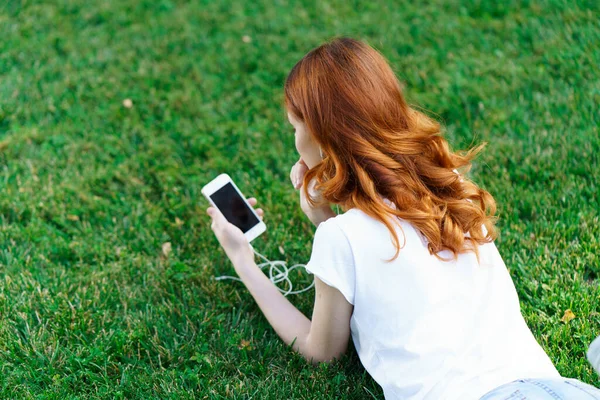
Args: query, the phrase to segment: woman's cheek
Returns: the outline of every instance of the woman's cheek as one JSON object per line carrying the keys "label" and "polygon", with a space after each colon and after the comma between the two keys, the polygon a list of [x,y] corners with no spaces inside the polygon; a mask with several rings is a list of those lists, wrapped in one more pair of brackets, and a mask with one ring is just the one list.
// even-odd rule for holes
{"label": "woman's cheek", "polygon": [[298,153],[302,156],[306,146],[306,143],[303,143],[303,141],[300,135],[296,133],[295,138],[295,146]]}
{"label": "woman's cheek", "polygon": [[320,159],[318,146],[309,134],[306,134],[306,132],[298,131],[297,130],[295,138],[295,145],[299,155],[308,165],[312,167],[318,163]]}

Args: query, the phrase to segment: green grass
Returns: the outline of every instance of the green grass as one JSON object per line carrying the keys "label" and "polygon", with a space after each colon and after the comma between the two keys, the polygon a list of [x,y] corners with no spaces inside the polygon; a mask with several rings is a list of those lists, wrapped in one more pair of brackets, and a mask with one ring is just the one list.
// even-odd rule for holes
{"label": "green grass", "polygon": [[[313,228],[300,210],[287,173],[297,157],[282,106],[282,86],[288,70],[308,51],[336,34],[365,39],[385,54],[404,83],[408,100],[431,111],[446,124],[450,142],[459,149],[485,140],[490,144],[474,166],[473,178],[497,197],[501,234],[497,244],[516,283],[528,324],[562,374],[596,384],[600,383],[584,359],[587,345],[600,331],[600,202],[599,197],[600,9],[596,1],[469,1],[389,2],[196,1],[46,1],[7,0],[0,4],[0,398],[256,398],[383,398],[380,389],[363,370],[353,352],[340,363],[312,367],[281,343],[241,284],[213,281],[212,276],[233,271],[209,229],[200,187],[219,173],[228,172],[247,195],[256,195],[267,214],[268,231],[254,246],[272,258],[282,257],[296,263],[309,258]],[[292,299],[305,313],[311,310],[312,292]],[[567,308],[577,316],[567,324],[560,321]],[[173,251],[165,257],[161,249],[163,243],[171,242]],[[133,108],[123,107],[123,99],[132,99]]]}

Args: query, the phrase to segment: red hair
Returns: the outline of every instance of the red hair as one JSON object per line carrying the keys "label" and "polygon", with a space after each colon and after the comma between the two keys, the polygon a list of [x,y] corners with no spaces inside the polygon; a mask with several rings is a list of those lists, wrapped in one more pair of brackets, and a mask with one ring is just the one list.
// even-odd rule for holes
{"label": "red hair", "polygon": [[[450,250],[455,256],[469,250],[478,254],[477,245],[493,241],[497,235],[494,224],[495,202],[490,194],[455,171],[468,172],[474,157],[485,145],[479,146],[465,153],[452,152],[437,122],[408,105],[403,96],[399,81],[383,56],[364,42],[341,37],[312,50],[293,67],[285,83],[285,103],[289,112],[305,123],[309,131],[324,152],[324,159],[305,174],[304,189],[308,200],[313,206],[317,201],[308,194],[308,182],[315,180],[325,202],[338,204],[345,210],[357,208],[386,225],[392,235],[396,250],[395,259],[402,247],[389,216],[394,215],[412,224],[427,239],[429,251],[437,256],[441,250]],[[391,206],[384,202],[383,197],[392,202]]]}

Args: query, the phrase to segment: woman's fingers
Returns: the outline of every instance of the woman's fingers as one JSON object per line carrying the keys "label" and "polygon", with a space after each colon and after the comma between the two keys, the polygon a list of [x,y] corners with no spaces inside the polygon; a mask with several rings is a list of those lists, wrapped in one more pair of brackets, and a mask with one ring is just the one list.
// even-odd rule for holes
{"label": "woman's fingers", "polygon": [[292,167],[290,173],[290,180],[295,189],[296,188],[298,183],[298,168],[300,160],[299,159]]}
{"label": "woman's fingers", "polygon": [[212,221],[211,223],[211,227],[215,233],[223,228],[224,224],[227,222],[225,218],[222,214],[217,208],[213,207],[209,207],[206,212],[210,216]]}
{"label": "woman's fingers", "polygon": [[308,170],[308,168],[301,159],[298,164],[297,171],[297,180],[296,189],[300,189],[302,187],[305,175]]}
{"label": "woman's fingers", "polygon": [[213,218],[214,208],[215,207],[208,207],[206,211],[206,212],[211,218],[211,219]]}
{"label": "woman's fingers", "polygon": [[295,189],[299,189],[302,186],[305,173],[309,170],[307,166],[301,158],[296,163],[292,168],[290,172],[290,179]]}
{"label": "woman's fingers", "polygon": [[[257,204],[257,199],[253,197],[247,199],[248,203],[253,207],[255,207]],[[264,217],[264,210],[260,208],[255,208],[254,210],[261,219]]]}
{"label": "woman's fingers", "polygon": [[292,178],[291,178],[294,188],[296,188],[298,182],[297,165],[298,164],[295,164],[292,170]]}

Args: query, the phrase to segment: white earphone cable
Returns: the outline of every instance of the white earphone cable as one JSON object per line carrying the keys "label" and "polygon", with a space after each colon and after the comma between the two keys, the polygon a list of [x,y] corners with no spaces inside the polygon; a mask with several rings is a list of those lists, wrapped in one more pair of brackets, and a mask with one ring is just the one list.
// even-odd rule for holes
{"label": "white earphone cable", "polygon": [[[259,253],[251,246],[250,246],[255,254],[265,261],[257,265],[261,270],[268,266],[269,267],[268,274],[270,280],[285,297],[291,294],[298,294],[306,292],[314,287],[314,280],[308,287],[298,290],[293,290],[293,285],[289,276],[291,271],[301,267],[305,268],[305,264],[296,264],[288,268],[286,261],[269,261],[266,257]],[[233,280],[243,282],[240,278],[233,276],[220,276],[213,278],[218,281],[223,280]],[[278,284],[285,281],[285,286],[288,289],[281,288]]]}

